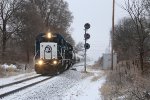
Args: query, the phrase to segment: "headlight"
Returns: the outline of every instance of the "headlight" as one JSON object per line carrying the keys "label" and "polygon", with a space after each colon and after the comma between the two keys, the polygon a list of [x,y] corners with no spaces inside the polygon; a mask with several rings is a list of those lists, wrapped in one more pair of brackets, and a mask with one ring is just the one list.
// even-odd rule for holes
{"label": "headlight", "polygon": [[38,63],[40,65],[44,64],[43,63],[43,60],[39,60]]}
{"label": "headlight", "polygon": [[52,38],[52,33],[48,32],[50,33],[47,33],[47,38],[50,38],[48,39]]}
{"label": "headlight", "polygon": [[59,62],[56,60],[54,60],[53,63],[55,65]]}

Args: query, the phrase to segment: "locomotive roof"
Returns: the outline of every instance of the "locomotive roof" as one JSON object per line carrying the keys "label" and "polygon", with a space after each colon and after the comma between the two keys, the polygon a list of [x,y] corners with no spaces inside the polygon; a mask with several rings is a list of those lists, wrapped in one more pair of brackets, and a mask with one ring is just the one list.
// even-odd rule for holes
{"label": "locomotive roof", "polygon": [[36,41],[43,42],[49,42],[47,41],[52,42],[56,42],[60,43],[62,39],[65,44],[67,43],[62,35],[58,33],[52,34],[55,36],[50,40],[44,36],[46,36],[46,33],[39,33],[36,37]]}
{"label": "locomotive roof", "polygon": [[36,44],[38,44],[42,42],[55,42],[59,44],[60,45],[66,46],[69,47],[70,50],[73,50],[73,48],[71,44],[67,42],[61,34],[57,33],[53,34],[54,36],[53,35],[52,39],[48,39],[46,36],[46,33],[39,33],[36,38]]}
{"label": "locomotive roof", "polygon": [[[44,35],[46,35],[46,33],[39,33],[36,37],[36,39],[38,39],[42,37],[45,38]],[[57,36],[56,37],[56,38],[63,39],[65,38],[59,33],[54,33],[53,35]]]}

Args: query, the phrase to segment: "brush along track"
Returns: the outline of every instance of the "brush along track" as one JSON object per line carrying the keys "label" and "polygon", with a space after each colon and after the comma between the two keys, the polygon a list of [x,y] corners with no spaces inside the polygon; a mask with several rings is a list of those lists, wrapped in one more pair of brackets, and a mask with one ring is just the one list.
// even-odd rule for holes
{"label": "brush along track", "polygon": [[42,77],[38,76],[37,77],[31,78],[26,79],[19,82],[9,83],[12,85],[7,84],[9,85],[5,84],[7,85],[3,85],[3,88],[0,88],[0,98],[3,98],[10,95],[20,91],[24,89],[28,88],[40,83],[50,79],[51,78],[53,77],[50,76],[46,77]]}

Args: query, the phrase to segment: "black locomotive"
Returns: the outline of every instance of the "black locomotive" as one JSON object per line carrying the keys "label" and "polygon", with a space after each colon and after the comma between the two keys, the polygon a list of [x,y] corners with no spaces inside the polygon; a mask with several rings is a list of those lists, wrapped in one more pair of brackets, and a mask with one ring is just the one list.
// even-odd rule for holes
{"label": "black locomotive", "polygon": [[73,47],[67,42],[65,40],[60,34],[56,33],[55,34],[49,33],[41,33],[36,37],[35,50],[35,69],[36,73],[41,74],[58,74],[68,69],[76,62],[75,59],[76,61],[75,53],[73,51]]}

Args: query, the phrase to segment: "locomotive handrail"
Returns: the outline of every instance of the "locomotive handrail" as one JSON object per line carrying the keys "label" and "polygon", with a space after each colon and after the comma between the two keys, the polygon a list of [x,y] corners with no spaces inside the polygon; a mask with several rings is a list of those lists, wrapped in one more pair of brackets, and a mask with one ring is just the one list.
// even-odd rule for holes
{"label": "locomotive handrail", "polygon": [[35,65],[35,58],[39,51],[37,51],[34,56],[33,58],[33,62]]}
{"label": "locomotive handrail", "polygon": [[58,52],[62,58],[63,58],[63,57],[59,51]]}

